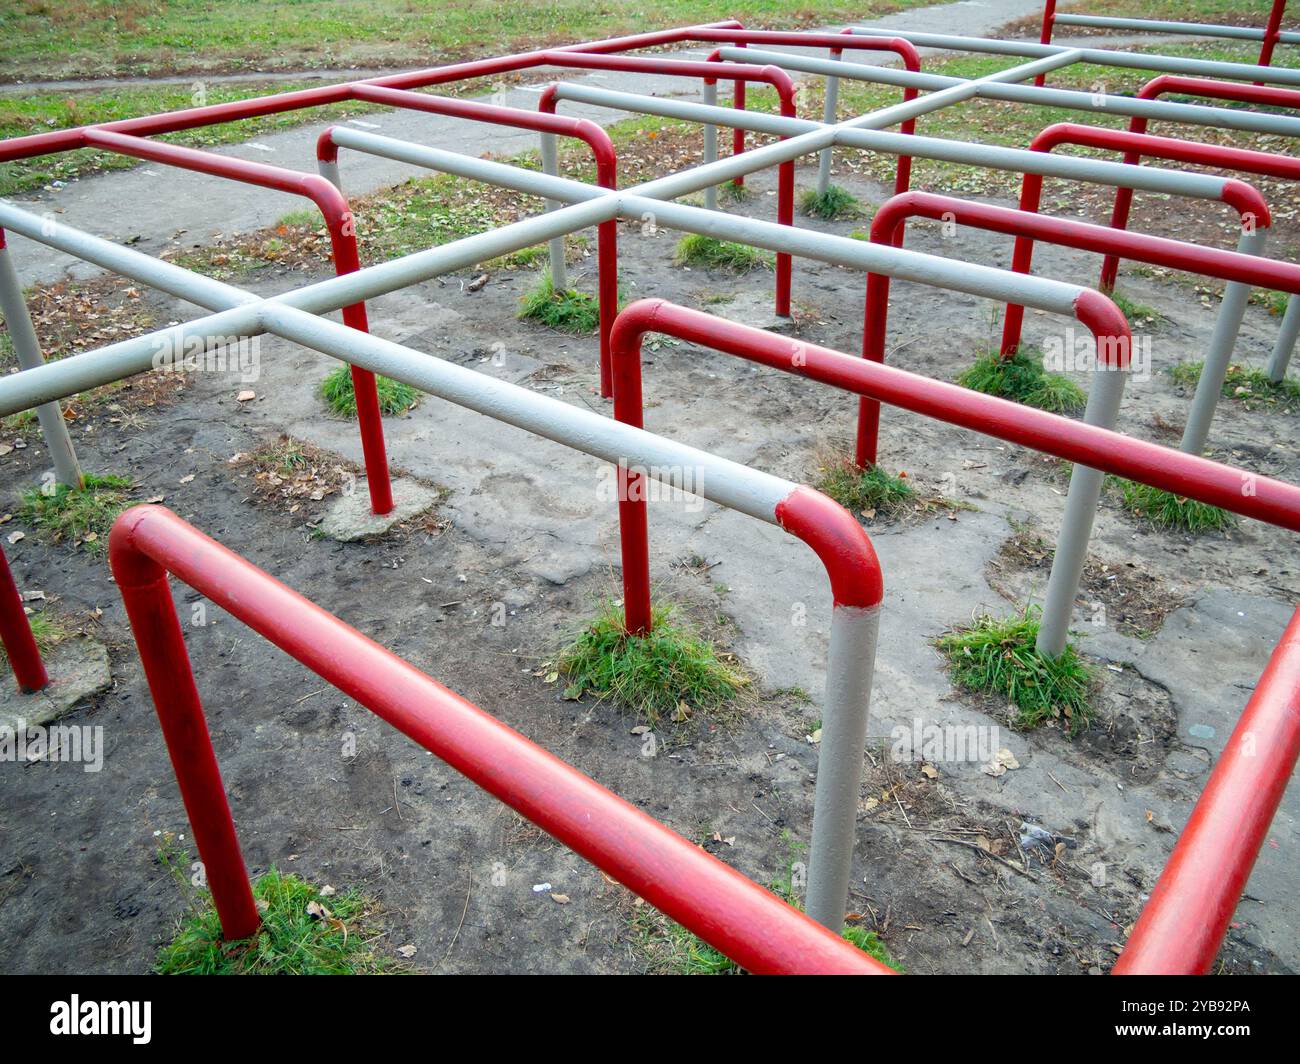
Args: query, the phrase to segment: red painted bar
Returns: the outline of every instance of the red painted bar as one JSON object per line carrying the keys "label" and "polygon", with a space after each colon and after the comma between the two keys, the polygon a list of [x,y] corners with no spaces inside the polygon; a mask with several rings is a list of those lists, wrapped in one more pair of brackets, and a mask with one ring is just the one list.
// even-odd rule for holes
{"label": "red painted bar", "polygon": [[[1198,500],[1300,533],[1300,487],[1122,434],[819,346],[770,333],[657,299],[642,299],[626,307],[616,320],[613,340],[616,417],[636,425],[633,400],[641,401],[640,336],[655,332],[825,384],[948,423]],[[1107,328],[1105,314],[1120,314],[1101,294],[1094,293],[1093,306],[1080,307],[1079,314],[1099,334]]]}
{"label": "red painted bar", "polygon": [[1112,974],[1208,974],[1300,755],[1300,609],[1292,619],[1217,762]]}
{"label": "red painted bar", "polygon": [[685,839],[161,507],[136,505],[118,518],[109,539],[110,563],[122,592],[226,938],[243,938],[255,932],[259,921],[171,597],[167,572],[205,595],[314,672],[742,966],[753,973],[890,974],[889,969]]}
{"label": "red painted bar", "polygon": [[[1140,150],[1149,156],[1210,165],[1281,167],[1284,157],[1240,149],[1228,148],[1068,123],[1060,123],[1043,129],[1031,142],[1030,150],[1049,152],[1056,146],[1067,144],[1118,150]],[[1271,212],[1262,195],[1251,184],[1231,179],[1225,183],[1222,201],[1239,212],[1243,226],[1271,227]],[[1001,353],[1009,357],[1019,346],[1023,322],[1023,306],[1010,304],[1004,323]],[[1023,177],[1019,207],[1021,211],[1037,212],[1040,207],[1043,175],[1027,174]],[[1017,236],[1013,251],[1011,270],[1028,274],[1032,265],[1033,239]]]}
{"label": "red painted bar", "polygon": [[[1151,80],[1136,94],[1138,99],[1155,99],[1166,93],[1178,93],[1206,98],[1281,107],[1300,108],[1300,90],[1288,89],[1171,75],[1163,75]],[[1119,188],[1116,192],[1110,225],[1115,228],[1125,229],[1128,223],[1133,197],[1133,189]],[[1269,173],[1273,176],[1296,177],[1300,172],[1300,166],[1293,166],[1280,173],[1267,170],[1254,169],[1252,165],[1267,165],[1267,160],[1237,161],[1230,168],[1252,173]],[[1103,264],[1101,282],[1104,289],[1112,290],[1116,284],[1119,265],[1119,257],[1107,256]],[[1132,116],[1128,131],[1137,134],[1146,134],[1150,122],[1141,116]],[[1123,162],[1136,165],[1140,162],[1142,153],[1137,151],[1125,152]],[[1268,157],[1276,167],[1278,159],[1294,164],[1295,160],[1288,156],[1257,152]]]}
{"label": "red painted bar", "polygon": [[[1131,259],[1223,279],[1300,294],[1300,265],[1279,261],[1076,221],[922,192],[910,192],[884,202],[870,224],[871,239],[878,243],[897,243],[897,235],[909,217],[925,217],[1089,251],[1121,253]],[[884,361],[890,277],[868,273],[868,295],[863,356],[879,363]],[[865,399],[859,427],[860,461],[875,462],[879,406]]]}
{"label": "red painted bar", "polygon": [[[87,128],[82,134],[83,145],[310,198],[320,209],[330,234],[336,274],[350,273],[360,269],[355,222],[346,198],[324,177],[109,131],[102,128]],[[381,414],[374,374],[360,367],[351,367],[368,488],[373,512],[382,515],[394,509]],[[342,308],[344,324],[363,332],[369,332],[364,302]]]}
{"label": "red painted bar", "polygon": [[0,641],[3,645],[20,691],[29,693],[41,690],[48,685],[49,679],[23,606],[21,597],[4,552],[0,547]]}

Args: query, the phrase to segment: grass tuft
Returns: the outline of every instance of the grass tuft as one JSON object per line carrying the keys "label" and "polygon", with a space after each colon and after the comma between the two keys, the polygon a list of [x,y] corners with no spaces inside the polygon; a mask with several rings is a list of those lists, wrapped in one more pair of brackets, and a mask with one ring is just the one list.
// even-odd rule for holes
{"label": "grass tuft", "polygon": [[376,906],[355,890],[325,896],[304,880],[272,869],[253,883],[253,892],[261,910],[262,926],[253,938],[229,943],[222,939],[220,921],[209,897],[180,922],[173,940],[159,951],[154,972],[166,975],[380,974],[401,970],[398,965],[377,956],[369,946],[371,936],[363,923]]}
{"label": "grass tuft", "polygon": [[832,220],[858,217],[862,214],[860,201],[845,189],[831,184],[823,194],[814,189],[806,190],[801,200],[801,210],[806,215],[826,220]]}
{"label": "grass tuft", "polygon": [[631,636],[625,631],[623,607],[611,601],[561,654],[557,670],[568,679],[567,694],[576,698],[586,691],[634,710],[654,726],[665,716],[680,724],[696,711],[722,708],[751,683],[747,674],[736,665],[722,659],[711,642],[673,619],[670,607],[654,608],[651,632],[643,636]]}
{"label": "grass tuft", "polygon": [[[337,367],[324,378],[319,387],[320,394],[334,415],[347,418],[357,418],[356,396],[350,367],[345,364]],[[384,416],[395,416],[405,413],[417,403],[419,396],[418,390],[407,384],[381,376],[376,376],[376,386],[381,412]]]}
{"label": "grass tuft", "polygon": [[589,334],[595,332],[599,324],[599,306],[597,297],[571,289],[556,293],[550,275],[547,271],[536,286],[524,296],[518,316],[521,320],[534,320],[559,331],[576,335]]}
{"label": "grass tuft", "polygon": [[971,625],[956,629],[936,640],[936,646],[948,659],[952,681],[961,688],[1004,696],[1017,710],[1014,727],[1032,729],[1050,720],[1063,718],[1069,735],[1074,736],[1086,727],[1091,711],[1089,695],[1095,677],[1071,645],[1055,660],[1042,656],[1035,647],[1040,625],[1036,608],[1029,607],[1021,615],[999,618],[986,614],[977,617]]}
{"label": "grass tuft", "polygon": [[[71,635],[68,630],[60,621],[42,611],[28,614],[27,618],[33,637],[42,656],[46,655]],[[4,647],[0,644],[0,663],[9,663],[8,654]]]}
{"label": "grass tuft", "polygon": [[[1263,370],[1232,363],[1227,370],[1221,392],[1222,396],[1242,402],[1248,409],[1265,408],[1288,412],[1300,409],[1300,381],[1289,378],[1274,383]],[[1188,362],[1173,366],[1170,372],[1176,383],[1193,388],[1198,384],[1203,370],[1203,362]]]}
{"label": "grass tuft", "polygon": [[1124,508],[1137,517],[1147,519],[1153,526],[1195,534],[1232,529],[1237,523],[1236,516],[1227,510],[1148,485],[1126,479],[1110,478],[1121,488]]}
{"label": "grass tuft", "polygon": [[691,234],[678,241],[674,260],[675,264],[730,270],[739,274],[762,268],[772,268],[773,259],[770,254],[745,244],[720,240],[700,234]]}
{"label": "grass tuft", "polygon": [[749,186],[744,184],[737,185],[731,180],[719,187],[720,199],[725,202],[736,204],[744,203],[752,199],[754,194]]}
{"label": "grass tuft", "polygon": [[1114,290],[1110,295],[1111,299],[1124,314],[1130,325],[1147,324],[1162,320],[1163,315],[1153,307],[1129,298]]}
{"label": "grass tuft", "polygon": [[846,457],[822,470],[815,487],[854,513],[872,517],[878,515],[891,516],[904,509],[914,501],[917,492],[904,477],[891,475],[877,464],[864,469],[858,467],[853,459]]}
{"label": "grass tuft", "polygon": [[1086,405],[1086,395],[1079,386],[1063,375],[1046,371],[1043,367],[1040,352],[1022,345],[1012,357],[1005,358],[996,352],[989,351],[980,355],[973,366],[959,377],[957,383],[966,388],[1056,413],[1069,414],[1081,412]]}
{"label": "grass tuft", "polygon": [[83,544],[88,553],[100,553],[104,548],[107,534],[116,518],[129,503],[128,492],[134,484],[130,478],[112,475],[86,474],[81,490],[62,484],[53,484],[51,490],[39,488],[28,489],[22,493],[20,516],[51,535],[58,542],[70,537],[76,544]]}

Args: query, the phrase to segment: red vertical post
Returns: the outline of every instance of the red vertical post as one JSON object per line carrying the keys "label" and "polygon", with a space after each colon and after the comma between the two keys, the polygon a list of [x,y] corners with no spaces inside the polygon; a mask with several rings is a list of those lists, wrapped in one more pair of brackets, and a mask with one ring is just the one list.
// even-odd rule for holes
{"label": "red vertical post", "polygon": [[2,548],[0,550],[0,637],[20,690],[27,694],[47,687],[49,679],[22,603],[21,597]]}
{"label": "red vertical post", "polygon": [[[744,110],[746,106],[746,82],[737,79],[734,84],[733,107],[738,110]],[[746,133],[744,129],[737,127],[733,129],[733,155],[744,154],[746,141]],[[740,188],[744,186],[744,175],[738,175],[732,181],[733,187]],[[735,47],[742,48],[746,47],[744,42],[738,42]]]}
{"label": "red vertical post", "polygon": [[120,590],[211,893],[227,941],[251,937],[261,925],[193,675],[165,569],[131,544],[134,521],[147,514],[148,508],[137,508],[118,521],[110,534],[109,551],[112,573]]}
{"label": "red vertical post", "polygon": [[[1286,5],[1286,0],[1274,0],[1265,31],[1265,34],[1258,61],[1258,66],[1270,66],[1274,49],[1278,41],[1280,26]],[[1256,85],[1263,84],[1256,81]]]}
{"label": "red vertical post", "polygon": [[[1040,35],[1040,44],[1051,45],[1053,35],[1056,0],[1045,0],[1044,10]],[[1045,73],[1035,76],[1033,84],[1040,87],[1045,84]]]}

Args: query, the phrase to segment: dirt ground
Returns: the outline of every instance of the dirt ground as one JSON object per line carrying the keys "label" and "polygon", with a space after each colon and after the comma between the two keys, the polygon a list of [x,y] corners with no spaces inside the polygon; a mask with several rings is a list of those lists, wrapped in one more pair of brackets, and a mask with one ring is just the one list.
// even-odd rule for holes
{"label": "dirt ground", "polygon": [[[447,491],[437,513],[369,543],[336,544],[312,532],[330,498],[269,492],[246,457],[289,433],[344,466],[358,458],[354,427],[328,419],[313,392],[328,360],[268,339],[255,402],[236,402],[241,385],[224,374],[194,375],[180,391],[134,387],[85,408],[72,431],[87,468],[132,476],[138,499],[161,497],[184,518],[759,882],[783,880],[809,837],[817,747],[808,740],[820,717],[816,679],[798,684],[805,645],[767,635],[752,608],[764,581],[806,570],[752,554],[717,521],[715,507],[651,520],[656,588],[759,673],[758,695],[738,717],[665,729],[651,758],[630,714],[586,696],[571,702],[549,677],[556,650],[618,585],[611,509],[589,490],[597,465],[429,398],[388,425],[393,465]],[[910,972],[1089,973],[1110,966],[1202,784],[1213,750],[1186,735],[1184,695],[1109,643],[1081,640],[1101,676],[1097,722],[1073,742],[1058,727],[1006,738],[1026,767],[997,780],[978,771],[890,760],[889,724],[915,718],[1006,723],[1005,709],[954,693],[928,640],[968,618],[971,603],[1002,612],[1042,592],[1069,475],[1054,460],[890,409],[883,414],[881,462],[970,508],[867,523],[886,563],[887,600],[851,905]],[[250,870],[277,866],[323,884],[364,887],[384,904],[385,950],[415,945],[414,965],[436,972],[638,972],[648,967],[631,895],[207,603],[205,623],[187,625],[188,644]],[[144,972],[182,910],[183,898],[158,858],[158,832],[189,832],[117,593],[102,555],[48,540],[15,518],[27,537],[7,549],[20,586],[45,590],[48,610],[86,627],[110,648],[114,688],[68,719],[106,728],[105,771],[45,762],[0,770],[0,970]],[[1099,513],[1078,617],[1106,608],[1105,638],[1152,643],[1175,616],[1224,589],[1284,616],[1300,596],[1293,537],[1255,522],[1197,539],[1149,529],[1108,496]],[[665,342],[647,349],[647,427],[801,482],[816,478],[819,456],[851,439],[855,404],[849,397],[715,354]],[[373,332],[596,410],[595,339],[562,337],[514,318],[534,273],[499,272],[478,292],[457,275],[373,302]],[[1156,372],[1129,384],[1120,429],[1164,443],[1191,398],[1163,370],[1202,351],[1214,314],[1183,284],[1126,270],[1122,289],[1163,315],[1147,326]],[[893,288],[889,362],[927,376],[952,380],[995,332],[985,301],[899,283]],[[753,321],[768,303],[771,274],[732,275],[671,266],[674,235],[621,227],[624,298],[653,295]],[[860,349],[863,281],[849,271],[796,262],[797,335],[850,353]],[[1225,399],[1211,437],[1213,452],[1236,465],[1293,481],[1300,475],[1295,415],[1248,410]],[[1225,972],[1289,972],[1295,958],[1258,927],[1247,900],[1220,958]],[[907,246],[1005,266],[1009,240],[918,224]],[[0,488],[10,500],[43,469],[38,436],[28,429],[27,446],[0,459]],[[1258,366],[1268,354],[1279,319],[1252,306],[1237,357]],[[1093,258],[1042,247],[1036,267],[1051,276],[1093,284]],[[1080,780],[1110,794],[1131,792],[1138,826],[1116,831]],[[1065,844],[1051,851],[1021,849],[1020,821],[1043,824]],[[1251,684],[1280,629],[1256,638],[1239,671]],[[249,286],[265,292],[302,284],[303,275],[266,269]],[[743,212],[772,217],[772,187],[761,177]],[[194,316],[190,308],[145,295],[159,323]],[[1031,311],[1027,338],[1036,341],[1070,324]],[[1280,817],[1281,862],[1293,870],[1294,816]],[[1035,795],[1016,788],[1031,763],[1052,767]],[[878,204],[887,190],[850,177],[852,191]],[[800,220],[799,224],[846,234],[863,223]],[[182,619],[192,618],[198,595],[176,587]],[[593,288],[594,259],[577,266],[573,283]],[[1201,646],[1164,664],[1192,671]],[[810,602],[827,598],[824,579],[807,587]]]}

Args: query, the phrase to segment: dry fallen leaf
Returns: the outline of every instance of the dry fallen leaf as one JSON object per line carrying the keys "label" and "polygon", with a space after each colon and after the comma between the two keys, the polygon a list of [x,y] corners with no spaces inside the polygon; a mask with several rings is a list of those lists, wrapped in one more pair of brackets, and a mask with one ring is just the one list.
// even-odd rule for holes
{"label": "dry fallen leaf", "polygon": [[551,893],[549,897],[558,904],[564,905],[569,903],[570,899],[567,895],[556,893]]}
{"label": "dry fallen leaf", "polygon": [[250,389],[241,391],[237,394],[236,399],[237,401],[242,403],[254,400],[256,397],[256,392]]}
{"label": "dry fallen leaf", "polygon": [[397,949],[397,953],[405,959],[409,959],[414,956],[417,951],[417,947],[412,944],[408,944],[402,946]]}

